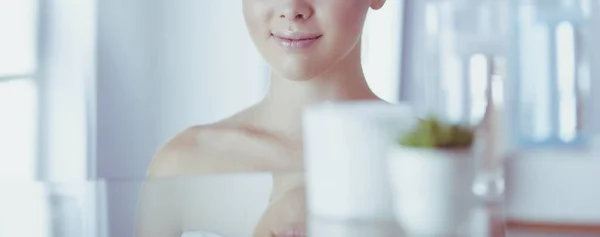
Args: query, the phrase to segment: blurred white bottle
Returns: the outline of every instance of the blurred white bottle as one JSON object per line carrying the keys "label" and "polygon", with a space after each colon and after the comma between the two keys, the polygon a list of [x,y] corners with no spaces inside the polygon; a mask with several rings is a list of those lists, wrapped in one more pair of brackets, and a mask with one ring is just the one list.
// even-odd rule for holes
{"label": "blurred white bottle", "polygon": [[333,103],[318,105],[307,109],[304,115],[304,147],[307,188],[307,202],[309,214],[313,216],[338,220],[378,220],[387,221],[394,220],[394,214],[392,206],[392,197],[387,172],[386,152],[390,144],[395,141],[397,136],[410,128],[415,121],[411,109],[405,105],[393,105],[382,102],[368,101],[361,102]]}

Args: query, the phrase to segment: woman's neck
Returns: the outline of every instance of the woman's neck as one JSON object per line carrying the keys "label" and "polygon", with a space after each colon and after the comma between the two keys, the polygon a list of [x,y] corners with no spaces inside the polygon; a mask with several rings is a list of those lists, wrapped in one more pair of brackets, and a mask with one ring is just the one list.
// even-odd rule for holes
{"label": "woman's neck", "polygon": [[263,122],[267,122],[269,127],[288,136],[295,137],[300,137],[302,111],[308,106],[327,101],[373,100],[379,100],[379,98],[372,92],[367,83],[361,66],[360,53],[360,47],[357,46],[348,56],[327,72],[309,80],[301,81],[295,81],[284,78],[274,72],[271,73],[271,81],[268,92],[264,99],[257,107],[259,116]]}

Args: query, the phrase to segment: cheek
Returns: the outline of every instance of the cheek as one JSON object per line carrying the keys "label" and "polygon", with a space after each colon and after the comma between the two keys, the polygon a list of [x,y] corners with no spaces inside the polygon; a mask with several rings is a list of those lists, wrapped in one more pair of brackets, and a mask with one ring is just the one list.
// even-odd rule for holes
{"label": "cheek", "polygon": [[334,0],[332,5],[328,7],[331,9],[328,14],[329,22],[331,28],[335,28],[338,32],[346,37],[354,36],[355,37],[359,36],[366,18],[366,14],[369,8],[368,1],[362,0]]}
{"label": "cheek", "polygon": [[267,24],[268,14],[268,10],[263,1],[253,0],[244,0],[243,4],[243,8],[244,18],[246,25],[251,36],[255,39],[258,37],[262,37],[268,29],[264,29]]}

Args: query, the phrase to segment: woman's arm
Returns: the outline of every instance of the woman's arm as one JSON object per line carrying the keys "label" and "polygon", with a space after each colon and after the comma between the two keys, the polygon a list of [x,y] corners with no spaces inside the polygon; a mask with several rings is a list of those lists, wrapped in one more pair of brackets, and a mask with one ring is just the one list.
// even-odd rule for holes
{"label": "woman's arm", "polygon": [[182,234],[181,221],[181,212],[177,184],[178,179],[171,177],[177,174],[173,173],[177,164],[177,153],[173,151],[172,143],[161,149],[154,158],[150,166],[148,173],[148,177],[142,186],[139,197],[138,208],[136,215],[135,237],[180,237]]}
{"label": "woman's arm", "polygon": [[140,195],[136,217],[135,237],[180,237],[182,233],[181,227],[180,214],[177,197],[175,190],[175,182],[166,180],[148,180],[143,185]]}
{"label": "woman's arm", "polygon": [[257,226],[254,233],[254,237],[264,237],[289,236],[285,233],[292,232],[298,233],[298,236],[306,236],[306,221],[307,215],[306,208],[305,185],[298,185],[285,192],[282,196],[277,198],[270,203]]}

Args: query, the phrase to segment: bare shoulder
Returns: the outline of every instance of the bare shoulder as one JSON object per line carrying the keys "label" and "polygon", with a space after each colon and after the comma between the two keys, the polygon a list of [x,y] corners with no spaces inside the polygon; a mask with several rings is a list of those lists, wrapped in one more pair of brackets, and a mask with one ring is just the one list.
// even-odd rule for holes
{"label": "bare shoulder", "polygon": [[186,175],[225,173],[262,172],[281,171],[281,172],[294,171],[301,167],[301,158],[300,147],[291,146],[275,135],[235,122],[223,121],[215,124],[202,126],[195,126],[187,129],[177,135],[163,146],[156,154],[150,166],[148,173],[149,178],[159,178]]}
{"label": "bare shoulder", "polygon": [[148,176],[152,178],[158,178],[174,176],[182,174],[182,167],[185,166],[190,155],[197,152],[197,143],[196,138],[202,131],[208,128],[205,126],[194,126],[184,130],[171,139],[158,150],[153,158],[153,159],[148,170]]}

